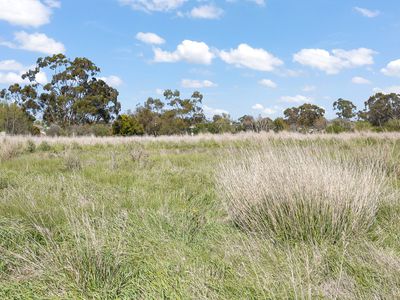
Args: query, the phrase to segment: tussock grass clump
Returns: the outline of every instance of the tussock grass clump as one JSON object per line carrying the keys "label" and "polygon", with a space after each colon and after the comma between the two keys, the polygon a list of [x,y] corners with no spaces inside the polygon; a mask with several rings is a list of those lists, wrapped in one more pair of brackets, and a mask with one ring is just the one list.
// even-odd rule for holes
{"label": "tussock grass clump", "polygon": [[23,152],[22,150],[23,148],[21,145],[21,143],[12,141],[11,140],[3,139],[0,143],[0,162],[10,160],[14,158]]}
{"label": "tussock grass clump", "polygon": [[70,171],[76,171],[81,169],[82,168],[82,164],[78,154],[71,151],[67,151],[64,155],[64,164],[66,169]]}
{"label": "tussock grass clump", "polygon": [[376,162],[366,163],[362,165],[353,163],[349,160],[332,159],[322,147],[301,147],[292,145],[276,148],[269,146],[262,147],[257,150],[240,150],[230,153],[230,159],[220,164],[217,180],[217,185],[229,215],[236,225],[247,231],[264,233],[273,240],[302,240],[316,242],[329,239],[333,241],[365,233],[374,221],[379,204],[387,195],[387,180],[382,168],[376,168]]}

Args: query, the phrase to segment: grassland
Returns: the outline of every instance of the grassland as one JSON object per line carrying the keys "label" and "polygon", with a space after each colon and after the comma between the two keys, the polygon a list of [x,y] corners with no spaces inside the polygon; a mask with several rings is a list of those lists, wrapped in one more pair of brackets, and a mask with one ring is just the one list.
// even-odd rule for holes
{"label": "grassland", "polygon": [[371,134],[317,135],[308,136],[292,134],[243,135],[149,138],[58,138],[0,137],[0,299],[400,299],[400,210],[399,193],[400,134]]}

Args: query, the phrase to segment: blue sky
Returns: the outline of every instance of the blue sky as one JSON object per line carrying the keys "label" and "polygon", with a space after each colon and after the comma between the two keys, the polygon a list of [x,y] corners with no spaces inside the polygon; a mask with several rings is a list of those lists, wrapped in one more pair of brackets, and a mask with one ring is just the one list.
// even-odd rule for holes
{"label": "blue sky", "polygon": [[[62,51],[70,58],[86,56],[92,60],[101,68],[104,79],[119,90],[123,110],[133,109],[148,97],[161,97],[160,91],[167,88],[179,89],[184,96],[189,96],[194,89],[204,93],[204,109],[208,115],[225,111],[235,118],[248,114],[269,116],[273,118],[281,115],[284,108],[311,102],[326,108],[328,117],[333,117],[332,104],[338,97],[350,99],[361,109],[365,100],[376,91],[400,92],[400,2],[396,0],[305,0],[226,0],[218,1],[196,0],[0,0],[0,87],[6,87],[14,81],[19,81],[19,74],[34,64],[38,57]],[[49,76],[43,73],[41,79],[44,83]]]}

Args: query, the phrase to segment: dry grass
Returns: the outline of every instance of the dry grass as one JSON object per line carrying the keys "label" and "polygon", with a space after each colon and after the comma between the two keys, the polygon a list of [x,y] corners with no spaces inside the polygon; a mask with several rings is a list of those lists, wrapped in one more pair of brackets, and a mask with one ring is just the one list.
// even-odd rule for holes
{"label": "dry grass", "polygon": [[346,238],[365,233],[374,221],[379,204],[389,197],[388,188],[388,181],[383,168],[379,168],[376,161],[366,161],[361,165],[349,159],[334,159],[323,147],[315,148],[293,146],[276,148],[269,146],[265,146],[260,149],[245,149],[232,151],[229,155],[230,159],[223,161],[218,168],[217,179],[217,184],[226,208],[233,222],[246,231],[255,232],[261,232],[272,239],[318,241],[330,239],[336,242],[343,237]]}

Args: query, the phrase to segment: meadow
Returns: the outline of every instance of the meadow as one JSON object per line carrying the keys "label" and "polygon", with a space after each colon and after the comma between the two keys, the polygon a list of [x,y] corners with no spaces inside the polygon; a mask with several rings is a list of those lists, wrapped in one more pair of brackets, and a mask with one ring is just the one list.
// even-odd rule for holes
{"label": "meadow", "polygon": [[157,137],[104,138],[84,137],[59,138],[41,137],[0,137],[0,299],[400,299],[400,203],[399,199],[400,159],[400,133],[350,133],[337,135],[319,134],[263,133],[252,134]]}

